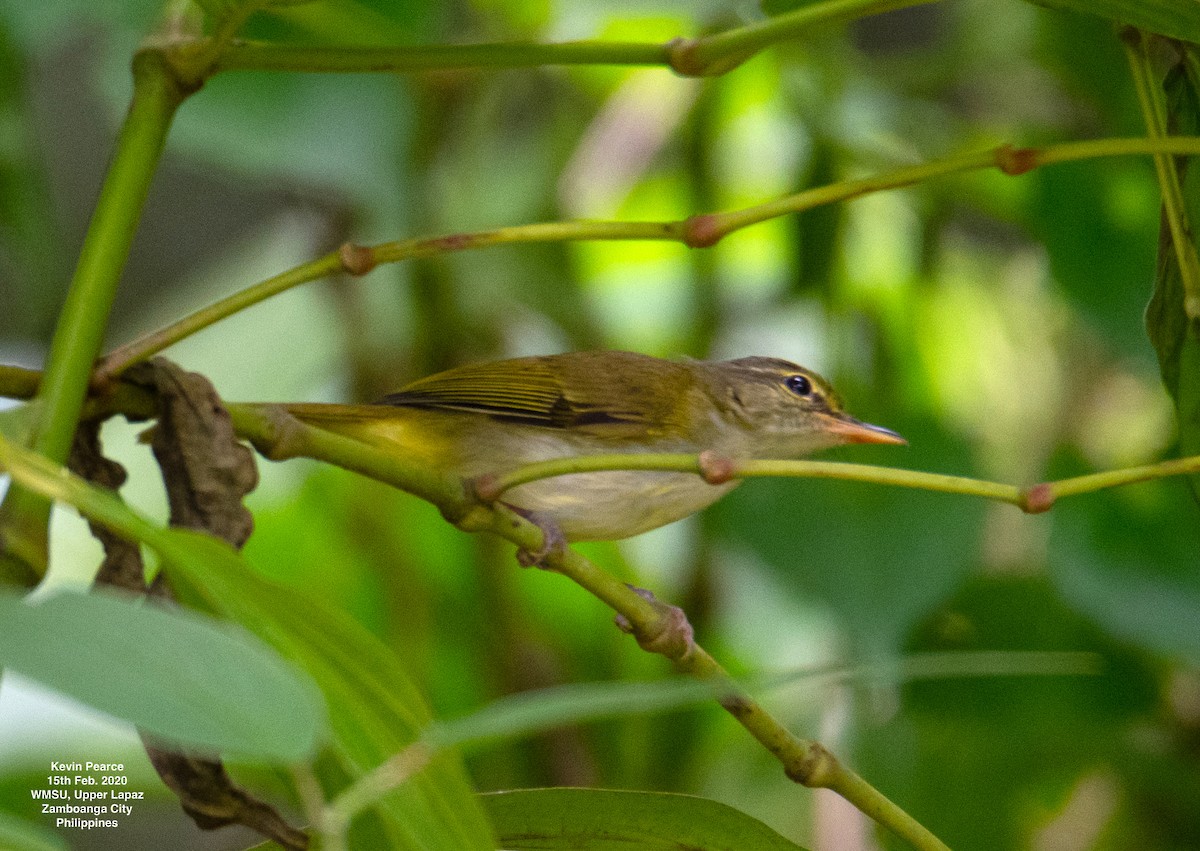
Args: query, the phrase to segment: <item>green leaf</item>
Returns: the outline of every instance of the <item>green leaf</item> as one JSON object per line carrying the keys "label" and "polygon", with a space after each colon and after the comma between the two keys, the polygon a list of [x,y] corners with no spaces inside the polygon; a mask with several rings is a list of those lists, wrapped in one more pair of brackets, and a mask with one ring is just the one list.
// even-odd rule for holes
{"label": "green leaf", "polygon": [[[1180,452],[1184,455],[1200,454],[1200,319],[1187,316],[1183,276],[1171,234],[1164,221],[1160,238],[1159,257],[1154,291],[1146,312],[1147,331],[1157,353],[1164,384],[1175,402],[1179,432]],[[1190,47],[1187,73],[1178,68],[1168,76],[1166,83],[1166,103],[1169,127],[1173,133],[1193,135],[1200,131],[1200,102],[1194,52]],[[1185,217],[1189,238],[1195,242],[1194,223],[1200,222],[1200,176],[1195,168],[1188,168],[1189,161],[1179,157],[1176,164],[1182,196],[1180,207]],[[1193,495],[1200,500],[1200,477],[1192,476]]]}
{"label": "green leaf", "polygon": [[[1012,210],[1045,252],[1052,278],[1083,319],[1101,333],[1117,358],[1139,358],[1145,355],[1145,336],[1142,324],[1146,295],[1143,287],[1129,283],[1146,279],[1153,268],[1160,198],[1157,185],[1146,179],[1147,162],[1141,158],[1108,158],[1100,168],[1094,161],[1033,170],[1019,181],[1024,200]],[[1089,99],[1107,135],[1139,135],[1146,132],[1138,117],[1138,101],[1123,47],[1110,22],[1097,17],[1055,13],[1040,16],[1038,41],[1049,65],[1067,90],[1093,93]]]}
{"label": "green leaf", "polygon": [[[115,496],[66,473],[42,457],[18,448],[0,437],[0,468],[6,468],[19,483],[44,495],[76,506],[84,515],[157,550],[179,596],[250,630],[307,671],[326,697],[331,735],[330,759],[319,762],[325,776],[335,776],[341,786],[369,771],[413,741],[430,720],[430,712],[395,654],[353,620],[302,593],[265,581],[226,543],[195,532],[159,528],[128,508]],[[495,849],[490,828],[455,755],[443,752],[433,764],[374,807],[374,821],[359,820],[351,826],[349,847],[384,847],[395,849],[451,848],[462,851]],[[271,717],[291,710],[274,706]]]}
{"label": "green leaf", "polygon": [[219,20],[227,15],[234,4],[225,0],[194,0],[209,17]]}
{"label": "green leaf", "polygon": [[212,18],[219,20],[234,14],[244,15],[250,12],[273,7],[293,6],[313,2],[313,0],[196,0],[197,4]]}
{"label": "green leaf", "polygon": [[[1065,559],[1056,569],[1054,579],[1064,585],[1064,595],[1069,594],[1074,605],[1101,620],[1115,635],[1136,640],[1139,644],[1185,659],[1192,665],[1200,664],[1200,630],[1196,630],[1196,616],[1200,609],[1200,590],[1195,583],[1173,582],[1164,577],[1147,574],[1138,563],[1115,565],[1098,571],[1094,563],[1085,564]],[[1120,600],[1120,605],[1113,605],[1113,600]]]}
{"label": "green leaf", "polygon": [[[715,699],[728,691],[730,686],[718,682],[679,677],[658,681],[587,683],[573,684],[515,694],[497,700],[468,715],[452,720],[435,722],[426,732],[424,738],[438,748],[529,735],[556,727],[589,722],[605,718],[637,716],[679,708]],[[800,672],[794,679],[828,676],[828,671]]]}
{"label": "green leaf", "polygon": [[[6,82],[0,88],[0,126],[4,127],[4,140],[0,145],[0,278],[6,282],[0,293],[0,312],[8,339],[40,335],[49,326],[58,307],[58,288],[44,286],[44,282],[69,275],[65,262],[69,253],[53,247],[62,237],[55,215],[46,144],[39,139],[30,98],[33,88],[30,78],[33,65],[13,38],[23,9],[6,8],[5,22],[0,27],[0,78]],[[54,17],[44,9],[32,11],[33,16]]]}
{"label": "green leaf", "polygon": [[1131,25],[1147,31],[1187,41],[1200,41],[1200,5],[1192,0],[1030,0],[1035,5],[1100,16],[1118,23]]}
{"label": "green leaf", "polygon": [[[1144,162],[1113,162],[1099,173],[1087,163],[1038,170],[1028,176],[1029,198],[1026,221],[1039,243],[1045,247],[1053,277],[1076,306],[1082,317],[1094,324],[1114,347],[1133,353],[1145,353],[1145,340],[1140,320],[1145,304],[1145,288],[1127,285],[1131,281],[1144,281],[1153,267],[1157,195],[1144,176]],[[1112,211],[1121,192],[1132,183],[1135,173],[1148,189],[1136,226],[1115,220]],[[1062,222],[1072,222],[1072,227],[1063,227]]]}
{"label": "green leaf", "polygon": [[[351,618],[295,590],[272,584],[252,572],[241,558],[221,542],[197,533],[166,529],[155,543],[167,560],[167,569],[177,590],[187,598],[247,627],[308,671],[326,696],[333,735],[333,756],[342,784],[362,776],[414,741],[431,721],[429,710],[395,654]],[[431,766],[388,795],[375,807],[376,822],[358,827],[384,836],[389,849],[451,848],[464,850],[494,848],[491,832],[456,755],[444,752]],[[352,827],[350,847],[370,847],[382,840],[357,838]]]}
{"label": "green leaf", "polygon": [[[858,0],[858,13],[842,11],[836,16],[840,19],[848,19],[852,17],[864,17],[914,6],[934,2],[934,0]],[[770,16],[776,16],[801,9],[812,8],[816,11],[823,6],[835,7],[844,10],[848,4],[839,0],[762,0],[761,7],[764,13]]]}
{"label": "green leaf", "polygon": [[68,851],[68,846],[62,838],[49,830],[38,825],[30,823],[4,812],[0,811],[0,847],[12,851]]}
{"label": "green leaf", "polygon": [[1018,676],[1057,676],[1095,673],[1097,659],[1086,654],[1024,653],[968,653],[960,654],[923,654],[882,665],[826,666],[741,679],[736,684],[682,677],[653,681],[579,683],[523,692],[500,698],[461,718],[434,722],[422,736],[433,747],[468,746],[499,739],[509,739],[535,734],[549,729],[618,717],[645,716],[719,699],[732,689],[756,696],[800,683],[822,684],[829,682],[858,681],[889,684],[924,679]]}
{"label": "green leaf", "polygon": [[157,736],[188,746],[292,762],[310,755],[323,725],[320,697],[307,679],[250,635],[198,615],[100,593],[84,594],[65,592],[34,603],[9,594],[0,594],[0,620],[6,627],[0,635],[0,665],[133,724]]}
{"label": "green leaf", "polygon": [[1187,487],[1181,482],[1159,481],[1138,486],[1131,492],[1108,491],[1089,496],[1087,503],[1063,503],[1055,508],[1055,522],[1048,550],[1049,575],[1065,600],[1116,636],[1135,645],[1200,664],[1200,631],[1196,627],[1196,612],[1200,610],[1200,575],[1194,567],[1200,559],[1200,536],[1186,533],[1200,525],[1200,510],[1187,496]]}
{"label": "green leaf", "polygon": [[898,692],[898,711],[885,722],[872,718],[859,726],[859,742],[853,757],[857,768],[953,849],[1029,848],[1036,844],[1035,834],[1046,822],[1030,818],[1030,812],[1056,812],[1084,776],[1113,765],[1105,760],[1121,747],[1128,721],[1152,712],[1156,697],[1152,670],[1137,652],[1110,637],[1091,620],[1073,611],[1044,577],[977,575],[927,616],[911,636],[905,651],[1058,652],[1097,654],[1103,665],[1095,675],[944,679],[908,683]]}
{"label": "green leaf", "polygon": [[744,813],[719,802],[692,796],[665,793],[572,788],[549,788],[490,793],[480,796],[496,829],[501,847],[515,851],[622,851],[635,848],[641,851],[678,851],[685,848],[697,851],[803,851],[800,847]]}
{"label": "green leaf", "polygon": [[218,24],[225,19],[235,15],[243,17],[247,17],[257,11],[274,7],[283,7],[301,5],[313,2],[313,0],[194,0],[214,22]]}
{"label": "green leaf", "polygon": [[[1132,25],[1148,31],[1192,42],[1200,41],[1200,5],[1192,0],[1027,0],[1035,5],[1098,16],[1118,23]],[[775,16],[803,8],[826,5],[825,0],[762,0],[763,11],[768,15]],[[862,17],[916,5],[931,0],[915,0],[898,3],[893,0],[861,0],[861,13],[857,16]]]}

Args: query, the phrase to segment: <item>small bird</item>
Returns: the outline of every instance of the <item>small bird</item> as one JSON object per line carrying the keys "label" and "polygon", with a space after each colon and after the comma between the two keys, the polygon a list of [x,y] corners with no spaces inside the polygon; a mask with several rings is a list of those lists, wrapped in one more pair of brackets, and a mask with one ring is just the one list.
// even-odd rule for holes
{"label": "small bird", "polygon": [[[861,422],[843,411],[840,398],[822,376],[786,360],[752,356],[728,361],[668,360],[624,351],[588,351],[464,365],[418,380],[372,405],[298,404],[285,406],[288,413],[309,424],[380,446],[464,478],[504,474],[534,461],[615,453],[710,453],[732,460],[793,458],[844,443],[904,444],[904,439],[889,429]],[[502,500],[553,533],[568,541],[622,539],[670,523],[707,507],[737,485],[737,479],[714,485],[695,473],[651,471],[608,471],[570,474],[519,485],[503,494]]]}

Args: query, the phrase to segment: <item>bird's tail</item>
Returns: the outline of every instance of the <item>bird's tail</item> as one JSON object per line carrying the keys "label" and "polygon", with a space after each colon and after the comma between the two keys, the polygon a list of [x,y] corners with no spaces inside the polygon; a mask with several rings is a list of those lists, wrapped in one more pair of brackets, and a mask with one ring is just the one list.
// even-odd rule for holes
{"label": "bird's tail", "polygon": [[397,408],[384,405],[316,403],[288,403],[273,405],[263,404],[262,408],[278,408],[306,424],[339,434],[368,442],[376,442],[382,439],[394,441],[402,439],[403,425]]}

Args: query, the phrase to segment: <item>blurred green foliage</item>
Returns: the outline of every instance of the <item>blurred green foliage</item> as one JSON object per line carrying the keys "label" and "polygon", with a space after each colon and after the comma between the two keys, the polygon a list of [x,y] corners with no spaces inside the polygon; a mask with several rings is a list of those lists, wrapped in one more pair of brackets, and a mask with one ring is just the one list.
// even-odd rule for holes
{"label": "blurred green foliage", "polygon": [[[1141,314],[1154,285],[1160,198],[1149,159],[1101,159],[1022,175],[968,174],[756,226],[702,252],[651,242],[504,247],[378,269],[364,280],[311,285],[207,331],[167,353],[232,397],[370,400],[425,372],[467,360],[591,347],[631,348],[659,355],[788,356],[830,375],[856,414],[904,432],[909,450],[844,450],[838,457],[1026,483],[1178,454],[1171,399],[1162,387]],[[111,332],[114,344],[335,246],[563,218],[675,219],[1003,142],[1022,144],[1144,133],[1126,61],[1109,21],[1060,9],[965,0],[882,15],[773,48],[719,79],[682,80],[661,69],[576,68],[365,76],[235,73],[218,76],[182,108],[127,271]],[[765,696],[799,734],[819,738],[955,848],[1176,848],[1200,846],[1200,509],[1179,480],[1066,500],[1044,517],[957,497],[830,482],[751,481],[703,517],[626,544],[588,547],[599,563],[687,608],[704,643],[739,672],[886,661],[921,650],[1093,650],[1105,660],[1100,676],[976,679],[833,687]],[[515,570],[508,547],[462,536],[425,504],[351,475],[298,462],[267,474],[253,501],[258,527],[245,555],[265,574],[345,609],[403,657],[439,717],[458,716],[497,696],[556,683],[662,676],[665,666],[618,632],[600,603],[555,575]],[[0,358],[38,366],[129,89],[129,50],[154,22],[154,3],[122,4],[119,16],[63,0],[56,4],[6,4],[0,16]],[[570,728],[472,753],[467,764],[480,790],[569,784],[700,793],[734,805],[803,845],[846,818],[822,797],[795,790],[730,719],[710,708]],[[730,3],[325,2],[255,17],[249,35],[308,43],[460,43],[497,40],[664,39],[732,25],[743,10]],[[153,475],[127,430],[109,427],[110,449],[134,471],[126,498],[162,515]],[[8,782],[48,755],[2,744],[3,808],[27,815],[27,787]],[[78,582],[92,567],[60,542],[52,575]]]}

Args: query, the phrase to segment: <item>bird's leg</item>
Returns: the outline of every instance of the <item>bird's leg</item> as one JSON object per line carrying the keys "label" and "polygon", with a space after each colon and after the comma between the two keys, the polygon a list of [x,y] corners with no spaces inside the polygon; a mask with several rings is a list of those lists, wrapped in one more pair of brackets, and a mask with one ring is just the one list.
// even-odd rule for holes
{"label": "bird's leg", "polygon": [[490,505],[497,502],[538,527],[543,535],[542,545],[535,551],[522,548],[518,549],[517,560],[524,567],[538,566],[543,568],[546,559],[552,554],[561,555],[566,547],[566,538],[560,526],[551,515],[522,508],[499,499],[501,492],[496,486],[497,481],[495,475],[485,474],[466,481],[468,493],[472,493],[482,503]]}
{"label": "bird's leg", "polygon": [[524,567],[544,567],[545,560],[551,555],[561,555],[565,550],[567,542],[562,529],[552,516],[544,513],[521,508],[507,503],[501,503],[511,510],[535,525],[541,530],[543,538],[542,544],[536,551],[520,548],[517,552],[518,563]]}

